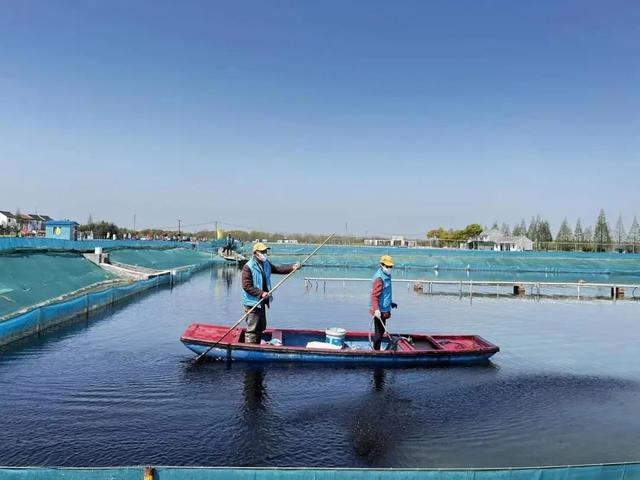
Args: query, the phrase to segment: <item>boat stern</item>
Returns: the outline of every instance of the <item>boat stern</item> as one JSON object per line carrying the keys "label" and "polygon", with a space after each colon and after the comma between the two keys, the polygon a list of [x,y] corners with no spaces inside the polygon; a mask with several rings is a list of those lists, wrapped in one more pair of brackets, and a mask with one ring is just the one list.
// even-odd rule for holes
{"label": "boat stern", "polygon": [[218,342],[222,345],[239,342],[241,337],[244,332],[243,328],[237,327],[229,332],[229,327],[197,323],[189,325],[181,337],[182,343],[196,343],[204,345],[210,345]]}

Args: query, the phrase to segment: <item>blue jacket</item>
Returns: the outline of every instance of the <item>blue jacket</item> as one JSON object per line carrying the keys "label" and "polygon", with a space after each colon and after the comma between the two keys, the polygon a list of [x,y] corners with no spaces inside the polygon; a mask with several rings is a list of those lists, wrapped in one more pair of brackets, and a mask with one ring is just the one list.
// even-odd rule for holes
{"label": "blue jacket", "polygon": [[[374,284],[379,277],[382,282],[382,291],[377,299],[380,312],[391,312],[392,294],[392,287],[391,276],[384,273],[381,268],[378,268],[371,282]],[[370,307],[373,310],[375,310],[374,305],[372,300]]]}
{"label": "blue jacket", "polygon": [[[262,270],[257,260],[253,256],[247,264],[250,269],[252,274],[253,284],[256,288],[262,289]],[[243,290],[242,303],[247,306],[252,307],[259,302],[260,298],[252,295]],[[267,286],[267,290],[271,291],[271,265],[268,260],[262,263],[262,267],[264,270]],[[273,301],[273,297],[268,300]]]}

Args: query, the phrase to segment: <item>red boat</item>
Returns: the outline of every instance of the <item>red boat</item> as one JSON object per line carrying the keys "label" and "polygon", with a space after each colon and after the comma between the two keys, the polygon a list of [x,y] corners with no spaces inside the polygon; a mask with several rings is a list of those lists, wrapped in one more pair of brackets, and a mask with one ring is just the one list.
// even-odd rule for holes
{"label": "red boat", "polygon": [[499,351],[499,347],[476,335],[443,335],[405,334],[385,336],[380,350],[372,350],[368,332],[345,332],[340,346],[327,342],[327,333],[322,330],[271,329],[264,331],[262,344],[252,344],[244,343],[245,329],[238,327],[229,332],[229,327],[197,323],[189,326],[180,339],[186,346],[198,355],[206,353],[206,357],[217,360],[233,360],[263,362],[283,361],[288,362],[311,362],[398,366],[411,365],[467,365],[485,362],[493,355]]}

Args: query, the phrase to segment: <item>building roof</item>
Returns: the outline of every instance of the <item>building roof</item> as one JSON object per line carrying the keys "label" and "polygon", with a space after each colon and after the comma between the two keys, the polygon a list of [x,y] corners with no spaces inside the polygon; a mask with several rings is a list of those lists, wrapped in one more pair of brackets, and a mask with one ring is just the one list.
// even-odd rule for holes
{"label": "building roof", "polygon": [[44,221],[48,221],[52,220],[52,218],[46,215],[29,213],[31,214],[28,214],[32,219],[37,220]]}
{"label": "building roof", "polygon": [[8,218],[16,218],[15,215],[10,212],[6,211],[0,211],[0,214],[2,214]]}
{"label": "building roof", "polygon": [[51,220],[46,223],[46,226],[73,226],[71,225],[79,226],[78,222],[67,220],[56,220],[58,221]]}

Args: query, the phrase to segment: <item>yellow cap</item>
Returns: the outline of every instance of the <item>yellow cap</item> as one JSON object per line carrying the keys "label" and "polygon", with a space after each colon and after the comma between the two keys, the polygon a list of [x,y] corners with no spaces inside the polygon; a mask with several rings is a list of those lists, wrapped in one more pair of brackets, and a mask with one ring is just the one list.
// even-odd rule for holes
{"label": "yellow cap", "polygon": [[265,244],[261,242],[258,242],[253,245],[253,250],[251,250],[255,253],[257,251],[264,251],[268,250],[268,248]]}
{"label": "yellow cap", "polygon": [[380,263],[385,265],[386,266],[394,267],[394,263],[392,257],[388,255],[383,255],[380,259]]}

